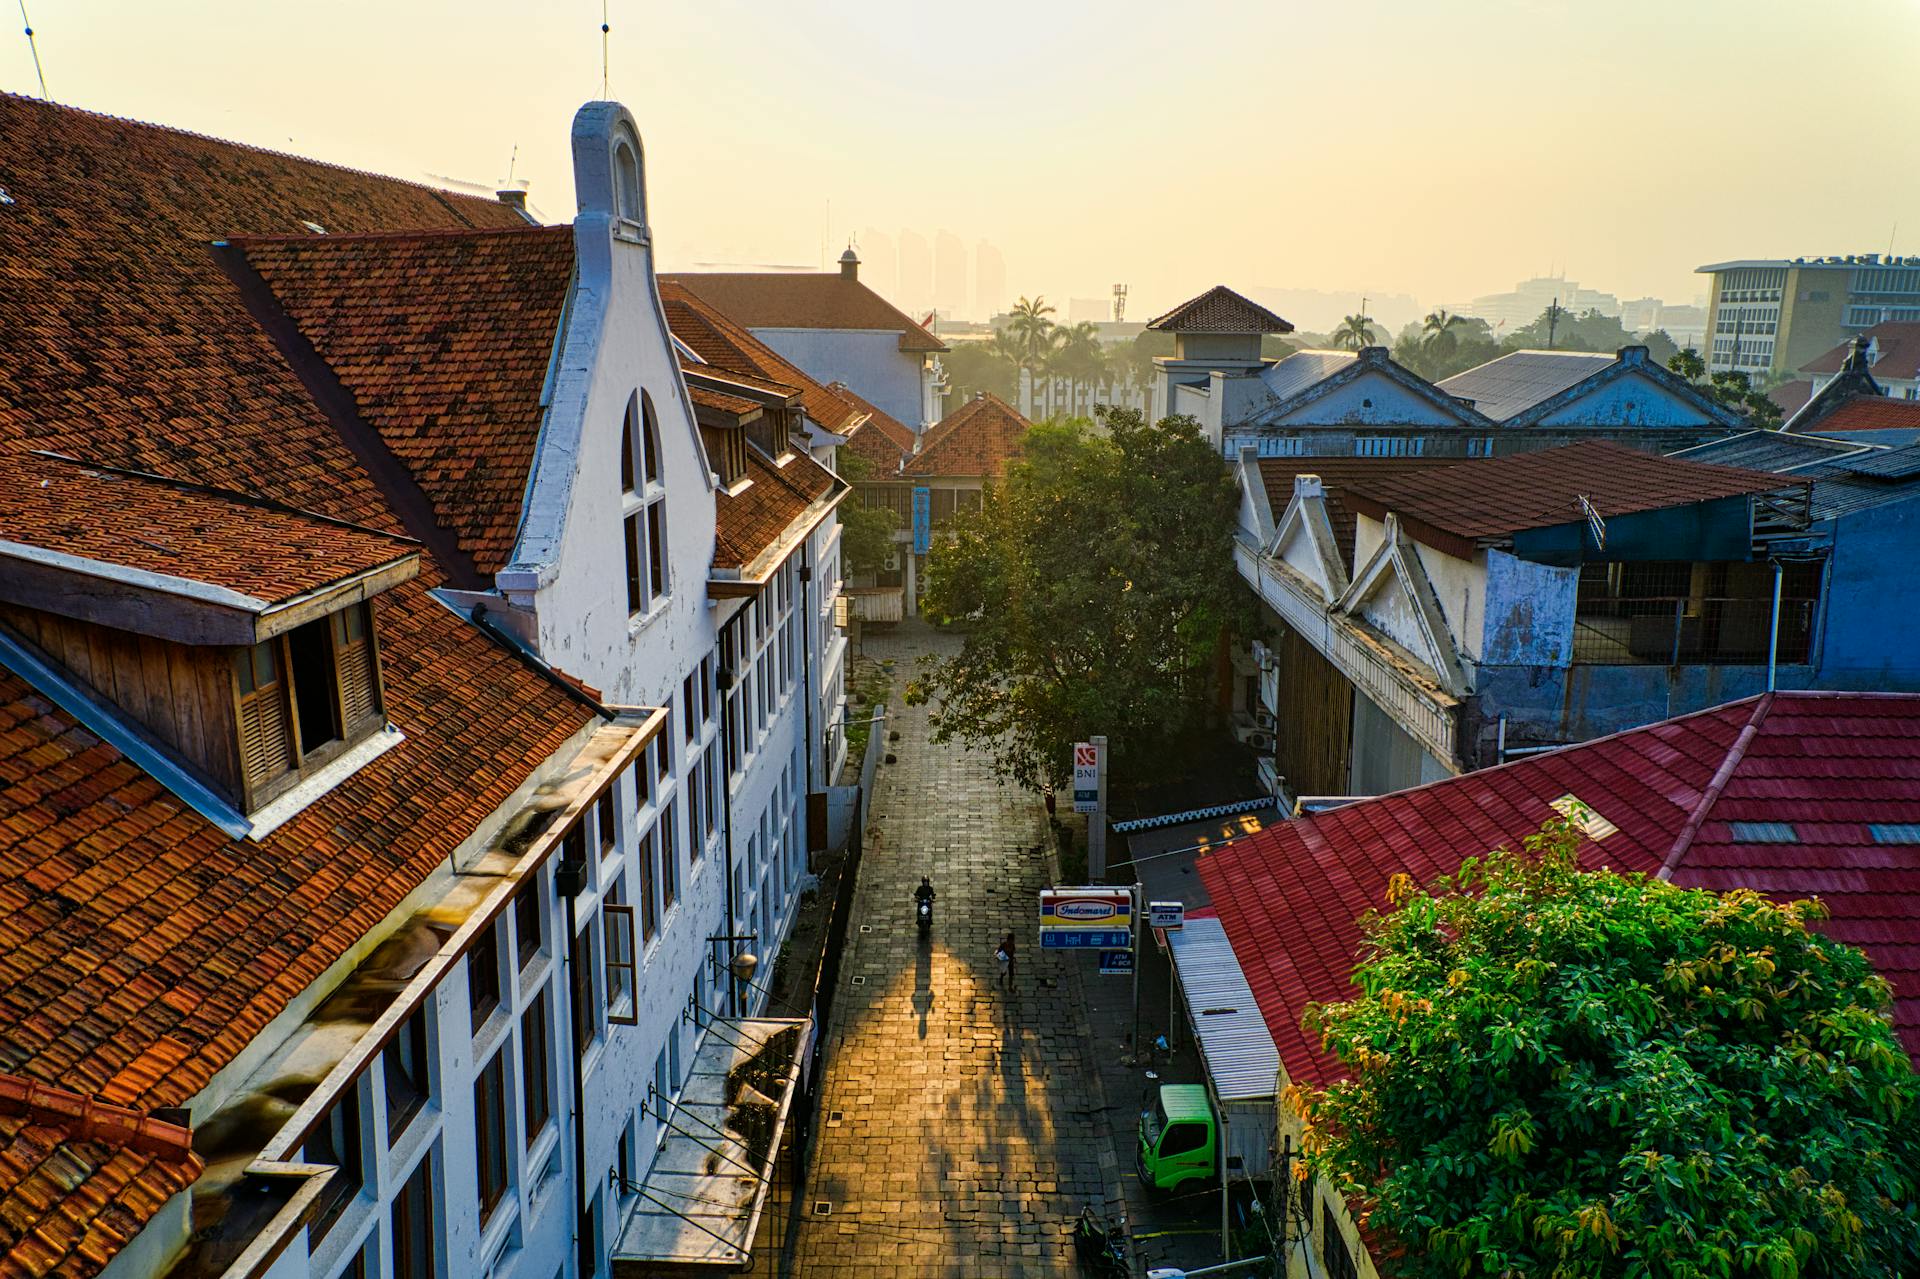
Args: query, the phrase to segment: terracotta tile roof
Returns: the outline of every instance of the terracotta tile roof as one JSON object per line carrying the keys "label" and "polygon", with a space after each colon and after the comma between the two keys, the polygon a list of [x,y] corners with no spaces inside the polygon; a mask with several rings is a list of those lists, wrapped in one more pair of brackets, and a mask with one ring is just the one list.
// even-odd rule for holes
{"label": "terracotta tile roof", "polygon": [[749,446],[747,474],[752,483],[738,494],[718,493],[716,501],[716,538],[714,568],[752,573],[761,567],[755,563],[820,511],[819,505],[847,486],[804,453],[794,452],[782,466],[766,458],[757,448]]}
{"label": "terracotta tile roof", "polygon": [[[1920,322],[1890,322],[1875,325],[1862,332],[1876,347],[1876,356],[1868,370],[1878,379],[1911,380],[1920,377]],[[1837,373],[1843,368],[1852,352],[1854,338],[1850,338],[1801,367],[1800,371],[1810,373]]]}
{"label": "terracotta tile roof", "polygon": [[837,382],[829,385],[830,391],[864,415],[848,430],[846,447],[874,465],[882,475],[894,475],[912,454],[917,436],[913,431],[842,384]]}
{"label": "terracotta tile roof", "polygon": [[903,473],[915,476],[997,477],[1003,475],[1009,462],[1016,457],[1031,423],[1004,401],[991,393],[981,393],[928,429],[920,451],[906,462]]}
{"label": "terracotta tile roof", "polygon": [[574,267],[571,227],[522,227],[518,229],[235,241],[299,329],[353,397],[359,416],[373,427],[431,500],[439,523],[452,532],[482,573],[492,574],[510,560],[543,411],[541,397]]}
{"label": "terracotta tile roof", "polygon": [[1817,419],[1807,430],[1812,433],[1831,434],[1842,432],[1884,430],[1920,430],[1920,400],[1897,399],[1885,396],[1856,395]]}
{"label": "terracotta tile roof", "polygon": [[1812,397],[1814,383],[1809,379],[1802,379],[1784,383],[1767,392],[1767,396],[1781,411],[1784,418],[1790,417],[1804,407]]}
{"label": "terracotta tile roof", "polygon": [[688,386],[690,400],[695,406],[742,418],[760,413],[763,409],[760,404],[752,400],[699,386]]}
{"label": "terracotta tile roof", "polygon": [[191,1185],[204,1166],[191,1149],[189,1131],[134,1111],[93,1102],[75,1093],[0,1074],[0,1207],[0,1279],[88,1279],[102,1270],[171,1197]]}
{"label": "terracotta tile roof", "polygon": [[259,843],[232,841],[10,672],[0,671],[0,974],[0,1070],[146,1109],[184,1103],[295,997],[401,902],[529,773],[591,719],[589,713],[430,597],[426,574],[374,601],[389,717],[407,737]]}
{"label": "terracotta tile roof", "polygon": [[1353,571],[1357,518],[1346,502],[1345,491],[1349,486],[1377,478],[1429,471],[1462,463],[1458,458],[1336,456],[1332,457],[1263,457],[1257,462],[1275,521],[1281,520],[1292,499],[1295,477],[1302,474],[1316,474],[1323,480],[1326,508],[1332,529],[1349,571]]}
{"label": "terracotta tile roof", "polygon": [[842,382],[833,382],[827,387],[835,396],[865,416],[865,423],[878,429],[887,440],[905,452],[911,452],[918,437],[914,430],[861,396]]}
{"label": "terracotta tile roof", "polygon": [[1247,334],[1288,333],[1295,329],[1291,323],[1224,285],[1217,286],[1148,322],[1147,329],[1180,332]]}
{"label": "terracotta tile roof", "polygon": [[257,499],[136,473],[98,469],[72,460],[29,454],[0,455],[0,534],[9,542],[223,587],[272,604],[418,553],[419,545],[406,538],[331,521]]}
{"label": "terracotta tile roof", "polygon": [[715,306],[677,282],[679,277],[661,276],[658,287],[671,333],[724,377],[742,372],[800,393],[802,405],[809,416],[826,429],[838,433],[855,413],[849,404],[780,355]]}
{"label": "terracotta tile roof", "polygon": [[[1780,693],[1737,702],[1596,741],[1280,824],[1200,859],[1200,871],[1293,1081],[1325,1084],[1340,1066],[1299,1023],[1307,1003],[1349,998],[1362,910],[1382,907],[1387,879],[1401,871],[1422,882],[1456,869],[1461,859],[1522,838],[1556,815],[1550,801],[1572,794],[1616,826],[1618,832],[1582,846],[1582,864],[1653,874],[1671,859],[1673,882],[1714,888],[1751,887],[1783,899],[1818,895],[1832,912],[1822,931],[1863,948],[1895,991],[1894,1023],[1910,1054],[1920,1057],[1920,843],[1879,843],[1872,825],[1920,822],[1920,696]],[[1760,842],[1730,822],[1788,822],[1798,836],[1793,843]],[[1728,777],[1716,797],[1709,786],[1724,767]]]}
{"label": "terracotta tile roof", "polygon": [[97,461],[275,496],[291,505],[361,522],[397,527],[379,494],[243,306],[241,297],[209,254],[209,242],[239,234],[300,234],[306,219],[337,233],[416,228],[525,225],[503,205],[225,142],[0,93],[0,167],[11,202],[0,208],[0,441],[23,443]]}
{"label": "terracotta tile roof", "polygon": [[864,284],[835,273],[681,273],[662,276],[660,281],[684,287],[743,326],[753,329],[780,328],[899,331],[899,350],[909,352],[942,352],[948,348],[923,327]]}
{"label": "terracotta tile roof", "polygon": [[1463,462],[1434,471],[1366,479],[1349,486],[1346,503],[1354,510],[1380,519],[1390,509],[1410,525],[1467,540],[1493,540],[1526,530],[1582,520],[1579,498],[1586,497],[1604,518],[1792,487],[1796,481],[1765,472],[1693,462],[1643,452],[1620,444],[1596,441],[1531,452]]}

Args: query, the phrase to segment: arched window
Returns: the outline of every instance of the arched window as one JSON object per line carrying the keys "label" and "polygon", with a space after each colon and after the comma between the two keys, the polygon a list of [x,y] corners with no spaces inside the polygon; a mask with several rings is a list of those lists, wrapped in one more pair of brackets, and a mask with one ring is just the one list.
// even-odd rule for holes
{"label": "arched window", "polygon": [[638,223],[644,221],[640,189],[640,167],[634,144],[623,136],[614,143],[614,179],[616,211],[621,218]]}
{"label": "arched window", "polygon": [[649,394],[643,389],[629,399],[621,436],[622,511],[627,600],[630,617],[645,613],[669,592],[664,499],[657,420]]}

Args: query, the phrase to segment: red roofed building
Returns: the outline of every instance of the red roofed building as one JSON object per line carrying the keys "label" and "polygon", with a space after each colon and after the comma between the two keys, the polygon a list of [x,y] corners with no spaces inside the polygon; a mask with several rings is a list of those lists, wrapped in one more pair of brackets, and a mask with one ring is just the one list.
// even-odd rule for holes
{"label": "red roofed building", "polygon": [[[1582,865],[1638,872],[1718,891],[1749,887],[1781,900],[1818,896],[1831,913],[1821,930],[1864,951],[1894,989],[1893,1024],[1909,1053],[1920,1059],[1920,696],[1780,692],[1735,702],[1580,745],[1274,825],[1199,859],[1199,872],[1280,1052],[1285,1083],[1324,1086],[1344,1072],[1301,1021],[1308,1004],[1350,998],[1362,911],[1384,908],[1387,880],[1402,872],[1421,883],[1454,871],[1464,858],[1519,841],[1548,821],[1583,810]],[[1347,1248],[1364,1252],[1346,1205],[1321,1185],[1312,1191],[1341,1223]],[[1290,1114],[1281,1114],[1282,1133],[1299,1142]]]}
{"label": "red roofed building", "polygon": [[1857,341],[1865,340],[1866,366],[1888,397],[1907,400],[1920,399],[1920,321],[1889,321],[1877,324],[1801,366],[1800,372],[1810,375],[1812,393],[1817,394],[1847,367]]}
{"label": "red roofed building", "polygon": [[850,247],[842,256],[837,273],[684,273],[665,277],[663,282],[685,289],[748,330],[821,383],[842,382],[898,420],[918,426],[933,421],[936,402],[936,356],[947,349],[928,328],[889,303],[858,279],[859,257]]}
{"label": "red roofed building", "polygon": [[[753,1018],[763,996],[733,988],[712,937],[752,934],[770,959],[793,919],[806,866],[805,801],[830,768],[838,657],[835,429],[861,416],[827,388],[709,364],[667,331],[655,285],[637,126],[617,104],[589,103],[572,128],[579,216],[569,227],[532,227],[516,207],[0,94],[7,188],[0,247],[0,713],[0,1276],[222,1272],[248,1248],[281,1275],[481,1273],[509,1246],[529,1268],[746,1261],[771,1177],[729,1178],[732,1206],[662,1230],[631,1220],[608,1178],[643,1179],[666,1131],[648,1097],[713,1074],[720,1057],[796,1023]],[[736,875],[734,822],[755,829],[758,857]]]}
{"label": "red roofed building", "polygon": [[1803,478],[1663,457],[1612,443],[1595,442],[1440,466],[1402,458],[1273,459],[1242,454],[1241,573],[1270,609],[1272,625],[1238,669],[1239,734],[1255,746],[1270,784],[1287,794],[1379,794],[1498,761],[1503,749],[1580,741],[1765,686],[1771,656],[1776,679],[1799,686],[1817,679],[1822,573],[1810,554],[1781,560],[1781,619],[1775,635],[1770,546],[1810,528],[1809,483]]}

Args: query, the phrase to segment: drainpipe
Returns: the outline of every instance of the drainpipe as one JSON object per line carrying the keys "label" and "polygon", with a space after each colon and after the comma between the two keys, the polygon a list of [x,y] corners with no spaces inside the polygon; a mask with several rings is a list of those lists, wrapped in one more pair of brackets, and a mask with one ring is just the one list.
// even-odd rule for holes
{"label": "drainpipe", "polygon": [[[585,1174],[585,1142],[584,1087],[581,1056],[574,1038],[573,1027],[581,1013],[573,1005],[577,985],[573,979],[574,947],[577,935],[576,896],[585,887],[586,871],[585,863],[563,862],[556,869],[556,887],[564,904],[566,931],[564,945],[555,947],[565,971],[564,978],[568,995],[568,1018],[563,1030],[571,1066],[569,1071],[573,1106],[573,1139],[576,1184],[575,1233],[576,1248],[588,1230],[587,1195],[588,1180]],[[597,1256],[598,1243],[595,1239],[594,1245]]]}
{"label": "drainpipe", "polygon": [[[736,906],[734,884],[734,850],[731,799],[732,779],[731,738],[721,752],[721,761],[728,774],[722,778],[723,873],[726,916],[725,935],[732,936],[736,930]],[[722,665],[716,673],[716,681],[722,697],[721,730],[730,733],[727,722],[725,698],[735,684],[735,673],[731,667]],[[732,978],[729,966],[723,965],[719,977],[727,982],[729,1016],[739,1017],[737,983]],[[729,965],[732,957],[731,950],[733,943],[729,942]]]}
{"label": "drainpipe", "polygon": [[1768,664],[1767,691],[1772,693],[1776,688],[1778,646],[1783,577],[1783,563],[1776,558],[1773,562],[1774,576]]}

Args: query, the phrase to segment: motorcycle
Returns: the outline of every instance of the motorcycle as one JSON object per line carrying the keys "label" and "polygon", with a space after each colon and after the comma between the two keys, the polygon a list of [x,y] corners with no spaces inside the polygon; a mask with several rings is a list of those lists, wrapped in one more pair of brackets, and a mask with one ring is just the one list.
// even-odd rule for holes
{"label": "motorcycle", "polygon": [[921,897],[916,904],[916,913],[919,936],[925,937],[929,936],[932,922],[932,900],[928,897]]}
{"label": "motorcycle", "polygon": [[1102,1219],[1089,1204],[1076,1222],[1073,1233],[1073,1246],[1077,1261],[1082,1271],[1101,1279],[1127,1279],[1131,1272],[1126,1250],[1124,1228]]}

